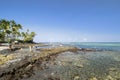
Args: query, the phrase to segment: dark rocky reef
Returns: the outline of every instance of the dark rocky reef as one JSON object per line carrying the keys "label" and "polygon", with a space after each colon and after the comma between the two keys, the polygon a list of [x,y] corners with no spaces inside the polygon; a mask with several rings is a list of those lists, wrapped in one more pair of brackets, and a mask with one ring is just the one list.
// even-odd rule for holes
{"label": "dark rocky reef", "polygon": [[[58,47],[56,48],[46,49],[42,49],[41,52],[36,54],[37,53],[32,53],[32,56],[31,57],[27,56],[22,60],[13,64],[9,65],[8,67],[4,67],[0,69],[0,80],[19,80],[28,78],[34,75],[34,70],[42,70],[47,68],[46,64],[42,65],[42,63],[47,62],[47,63],[50,62],[50,64],[52,59],[52,61],[54,60],[56,55],[61,53],[64,52],[68,51],[75,52],[76,52],[80,49],[73,47]],[[52,78],[47,79],[49,80]],[[59,80],[58,78],[57,80]]]}

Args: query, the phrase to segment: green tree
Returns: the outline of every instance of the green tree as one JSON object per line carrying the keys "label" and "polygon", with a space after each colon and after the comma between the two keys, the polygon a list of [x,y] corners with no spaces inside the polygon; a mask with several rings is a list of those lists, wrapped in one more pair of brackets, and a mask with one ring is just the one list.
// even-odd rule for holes
{"label": "green tree", "polygon": [[4,41],[2,42],[7,41],[8,37],[10,34],[11,33],[10,28],[10,22],[4,19],[3,19],[1,20],[0,21],[0,30],[1,40]]}
{"label": "green tree", "polygon": [[20,36],[21,35],[19,30],[23,28],[22,27],[21,24],[15,24],[17,23],[13,20],[9,22],[11,23],[11,29],[12,35],[11,36],[13,40],[18,40],[18,36],[19,38]]}
{"label": "green tree", "polygon": [[24,38],[22,38],[24,42],[31,42],[32,43],[35,36],[36,35],[35,32],[29,32],[29,30],[25,31],[27,32],[22,32],[22,37]]}
{"label": "green tree", "polygon": [[33,42],[33,39],[35,36],[36,35],[35,32],[29,32],[29,30],[25,31],[27,32],[22,32],[22,34],[20,30],[22,30],[22,25],[21,24],[17,24],[14,20],[10,20],[9,22],[9,20],[1,19],[0,22],[0,42],[6,42],[4,41],[10,42],[16,40],[21,40],[21,39],[25,42]]}

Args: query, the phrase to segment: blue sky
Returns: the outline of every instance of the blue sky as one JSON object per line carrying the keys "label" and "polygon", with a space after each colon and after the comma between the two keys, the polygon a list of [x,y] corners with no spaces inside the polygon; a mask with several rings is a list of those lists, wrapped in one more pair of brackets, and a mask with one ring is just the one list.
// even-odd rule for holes
{"label": "blue sky", "polygon": [[14,20],[18,23],[22,24],[25,30],[28,29],[30,29],[30,31],[35,31],[37,35],[36,36],[34,40],[37,42],[77,42],[82,42],[86,41],[93,42],[107,42],[105,41],[114,42],[119,42],[120,40],[119,33],[120,35],[120,0],[0,0],[0,18],[3,19]]}

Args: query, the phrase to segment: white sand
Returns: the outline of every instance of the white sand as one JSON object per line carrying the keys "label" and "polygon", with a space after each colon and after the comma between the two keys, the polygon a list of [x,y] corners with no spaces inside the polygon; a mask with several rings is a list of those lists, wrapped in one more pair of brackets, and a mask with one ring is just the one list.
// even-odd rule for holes
{"label": "white sand", "polygon": [[0,46],[0,51],[5,49],[9,49],[9,47],[7,46]]}

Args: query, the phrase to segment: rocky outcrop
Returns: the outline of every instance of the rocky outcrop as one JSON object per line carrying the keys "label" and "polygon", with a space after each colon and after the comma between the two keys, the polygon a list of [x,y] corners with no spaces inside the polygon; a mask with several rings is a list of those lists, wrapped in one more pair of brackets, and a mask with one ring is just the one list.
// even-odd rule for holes
{"label": "rocky outcrop", "polygon": [[18,80],[30,77],[30,76],[34,75],[34,70],[40,69],[39,70],[45,69],[47,68],[46,64],[42,65],[43,62],[49,62],[50,60],[54,60],[55,56],[60,53],[64,52],[69,51],[75,52],[79,50],[78,48],[72,47],[56,47],[58,48],[43,49],[42,49],[40,53],[29,53],[33,56],[28,56],[27,58],[27,56],[23,59],[17,62],[6,67],[1,68],[0,71],[0,80]]}

